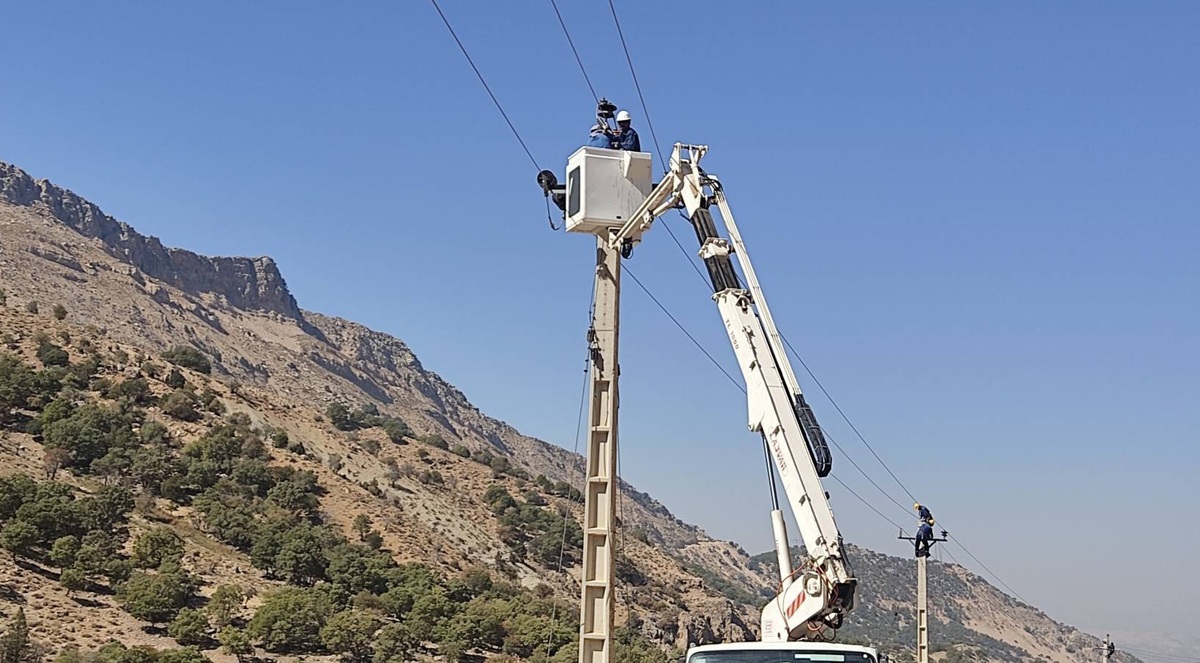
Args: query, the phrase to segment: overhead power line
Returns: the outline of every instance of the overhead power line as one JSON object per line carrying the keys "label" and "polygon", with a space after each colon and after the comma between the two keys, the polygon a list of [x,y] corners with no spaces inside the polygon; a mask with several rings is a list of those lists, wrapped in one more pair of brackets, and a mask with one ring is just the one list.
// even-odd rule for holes
{"label": "overhead power line", "polygon": [[608,0],[608,2],[621,43],[633,80],[652,139],[662,167],[665,171],[667,166],[657,139],[650,116],[631,57],[615,7],[613,0]]}
{"label": "overhead power line", "polygon": [[581,72],[595,102],[599,99],[587,73],[581,58],[574,44],[555,0],[550,0],[552,6],[565,36],[579,66]]}
{"label": "overhead power line", "polygon": [[745,387],[732,376],[714,357],[686,328],[636,276],[626,265],[624,270],[642,290],[660,309],[692,342],[709,360],[720,371],[743,393],[747,393]]}
{"label": "overhead power line", "polygon": [[537,170],[542,170],[531,152],[515,127],[478,68],[470,56],[445,15],[440,8],[436,0],[431,0],[432,4],[470,65],[512,132]]}

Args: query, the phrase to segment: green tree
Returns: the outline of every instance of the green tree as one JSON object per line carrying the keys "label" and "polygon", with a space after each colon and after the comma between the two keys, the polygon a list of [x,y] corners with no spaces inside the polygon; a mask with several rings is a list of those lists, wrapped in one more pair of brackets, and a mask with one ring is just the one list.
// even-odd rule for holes
{"label": "green tree", "polygon": [[313,493],[312,489],[301,483],[289,480],[278,483],[268,491],[267,498],[269,503],[283,510],[302,518],[307,518],[315,513],[319,505],[318,497]]}
{"label": "green tree", "polygon": [[169,635],[181,645],[201,645],[209,640],[209,622],[204,612],[188,608],[183,608],[168,626],[167,630]]}
{"label": "green tree", "polygon": [[308,652],[319,651],[322,646],[320,632],[333,612],[331,603],[326,593],[310,589],[287,588],[269,596],[256,612],[247,629],[252,638],[261,642],[266,650],[273,652]]}
{"label": "green tree", "polygon": [[245,630],[227,626],[220,631],[218,635],[218,640],[222,646],[224,652],[235,656],[239,662],[244,661],[246,657],[254,654],[254,649],[250,637]]}
{"label": "green tree", "polygon": [[47,340],[40,344],[36,353],[37,358],[42,362],[44,366],[66,366],[71,362],[68,353],[59,346]]}
{"label": "green tree", "polygon": [[449,450],[449,445],[439,434],[430,434],[421,437],[420,440],[424,443],[442,450]]}
{"label": "green tree", "polygon": [[375,644],[375,652],[371,663],[408,663],[414,659],[414,654],[419,643],[413,638],[405,624],[392,623],[387,625],[378,633]]}
{"label": "green tree", "polygon": [[209,659],[194,646],[190,646],[180,649],[164,650],[159,653],[156,663],[209,663]]}
{"label": "green tree", "polygon": [[123,486],[103,486],[92,497],[79,501],[77,511],[80,524],[85,531],[110,532],[116,530],[117,526],[126,523],[128,513],[133,509],[133,496],[130,490]]}
{"label": "green tree", "polygon": [[324,578],[328,561],[325,555],[325,550],[329,537],[327,531],[319,527],[302,526],[292,529],[283,535],[280,549],[274,560],[275,572],[291,585],[310,585],[314,582]]}
{"label": "green tree", "polygon": [[320,634],[322,641],[329,651],[343,655],[347,661],[358,662],[370,661],[374,636],[381,626],[379,618],[367,612],[355,610],[348,610],[332,616],[321,630]]}
{"label": "green tree", "polygon": [[165,383],[174,390],[182,389],[186,386],[187,382],[184,376],[176,367],[172,367],[165,378]]}
{"label": "green tree", "polygon": [[351,416],[349,408],[345,404],[338,402],[330,404],[326,410],[326,414],[333,426],[339,430],[348,431],[356,429],[358,426]]}
{"label": "green tree", "polygon": [[170,444],[171,439],[169,429],[160,422],[151,420],[144,423],[138,432],[138,439],[141,444],[154,446]]}
{"label": "green tree", "polygon": [[28,557],[33,549],[41,539],[41,533],[37,527],[22,520],[10,520],[0,531],[0,546],[9,551],[14,562],[20,557]]}
{"label": "green tree", "polygon": [[122,658],[128,650],[124,644],[114,640],[110,640],[109,642],[99,648],[96,653],[94,659],[94,663],[122,663]]}
{"label": "green tree", "polygon": [[153,446],[137,449],[133,454],[129,472],[129,476],[141,486],[149,495],[171,497],[166,495],[163,487],[165,482],[174,477],[181,477],[184,473],[184,467],[169,450],[160,446]]}
{"label": "green tree", "polygon": [[71,466],[87,468],[96,460],[107,454],[112,447],[132,447],[135,438],[132,429],[133,420],[129,414],[91,404],[78,407],[69,417],[49,423],[43,431],[43,438],[47,448],[63,448],[71,453]]}
{"label": "green tree", "polygon": [[77,568],[72,567],[61,570],[59,581],[63,588],[67,590],[67,594],[70,595],[75,592],[85,590],[89,584],[86,576],[83,571]]}
{"label": "green tree", "polygon": [[417,597],[406,617],[406,622],[409,626],[411,634],[420,641],[431,641],[446,620],[454,614],[455,607],[440,588]]}
{"label": "green tree", "polygon": [[118,554],[121,542],[109,532],[99,531],[89,532],[83,537],[72,568],[80,572],[86,579],[91,580],[102,576],[106,576],[114,580],[123,580],[126,575],[124,568],[125,560],[119,559]]}
{"label": "green tree", "polygon": [[77,645],[70,645],[61,650],[52,663],[84,663],[84,658]]}
{"label": "green tree", "polygon": [[370,517],[364,513],[360,513],[355,518],[352,525],[354,530],[358,535],[360,541],[365,540],[366,536],[371,530],[372,523]]}
{"label": "green tree", "polygon": [[34,372],[17,356],[6,352],[0,354],[0,424],[12,422],[14,410],[22,409],[28,406],[29,400],[36,392]]}
{"label": "green tree", "polygon": [[381,424],[382,429],[391,442],[398,444],[405,444],[405,438],[413,435],[411,428],[403,421],[397,418],[390,417]]}
{"label": "green tree", "polygon": [[241,588],[235,585],[226,584],[218,587],[213,593],[206,607],[210,618],[218,628],[223,628],[231,623],[241,610],[246,595]]}
{"label": "green tree", "polygon": [[23,607],[18,607],[15,616],[5,632],[0,638],[0,663],[37,663],[41,661],[44,653],[41,647],[32,641],[29,636],[29,631]]}
{"label": "green tree", "polygon": [[155,624],[165,623],[173,620],[185,605],[192,592],[191,580],[180,571],[150,574],[142,572],[136,573],[126,582],[121,585],[117,593],[118,598],[126,612],[138,619]]}
{"label": "green tree", "polygon": [[331,548],[327,553],[329,563],[326,574],[331,583],[341,588],[350,596],[365,591],[375,594],[381,594],[387,591],[389,577],[396,565],[389,555],[381,553],[363,545],[344,543]]}
{"label": "green tree", "polygon": [[147,380],[141,377],[137,377],[110,384],[102,393],[105,398],[137,404],[150,404],[154,399]]}
{"label": "green tree", "polygon": [[61,569],[66,569],[74,565],[80,548],[80,542],[78,538],[74,536],[68,535],[57,538],[54,542],[49,553],[51,561]]}
{"label": "green tree", "polygon": [[70,399],[60,397],[53,400],[44,407],[39,415],[29,422],[25,431],[34,435],[41,435],[46,425],[71,416],[75,410],[75,403]]}
{"label": "green tree", "polygon": [[180,562],[184,548],[183,541],[168,527],[155,527],[140,534],[133,542],[132,555],[132,560],[135,566],[142,568],[157,568],[167,561]]}
{"label": "green tree", "polygon": [[195,394],[185,389],[177,389],[161,399],[159,406],[164,413],[176,419],[183,421],[197,421],[201,418],[196,408],[198,404],[198,400]]}
{"label": "green tree", "polygon": [[193,347],[185,346],[176,346],[162,354],[162,358],[171,363],[182,367],[191,369],[201,373],[207,374],[211,374],[211,362],[203,353]]}

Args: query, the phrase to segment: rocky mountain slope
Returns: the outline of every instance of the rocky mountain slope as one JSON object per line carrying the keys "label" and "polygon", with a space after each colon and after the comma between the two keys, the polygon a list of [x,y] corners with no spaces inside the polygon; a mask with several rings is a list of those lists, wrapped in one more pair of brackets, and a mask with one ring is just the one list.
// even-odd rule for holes
{"label": "rocky mountain slope", "polygon": [[[103,379],[148,380],[159,392],[147,410],[183,441],[202,438],[207,429],[163,415],[161,404],[171,392],[160,383],[163,353],[188,347],[211,363],[209,374],[188,374],[187,381],[203,386],[227,413],[242,413],[256,430],[282,432],[301,453],[271,449],[268,462],[311,471],[325,489],[320,501],[324,524],[349,534],[357,516],[369,513],[385,548],[398,561],[420,562],[449,575],[480,564],[522,586],[555,596],[569,606],[577,594],[577,568],[560,568],[534,546],[544,539],[521,540],[499,515],[495,485],[544,511],[579,518],[580,506],[570,490],[582,480],[582,459],[555,445],[529,437],[476,409],[458,389],[424,367],[404,342],[355,323],[300,309],[271,258],[212,258],[162,246],[69,191],[0,162],[0,333],[9,335],[9,347],[38,367],[36,334],[58,337],[74,363],[96,354]],[[754,604],[770,593],[772,572],[732,543],[713,540],[695,526],[681,522],[653,498],[625,484],[618,621],[630,623],[654,642],[682,647],[694,642],[753,638]],[[959,566],[936,565],[936,617],[945,621],[946,657],[969,660],[1089,661],[1100,642],[1008,597]],[[91,650],[113,637],[159,646],[170,640],[152,628],[149,633],[102,595],[80,604],[55,582],[10,565],[0,606],[22,603],[34,635],[59,648],[72,643]],[[176,531],[192,555],[188,565],[206,591],[231,580],[267,592],[277,585],[186,506],[159,501],[133,513],[135,531],[163,521]],[[862,580],[862,605],[846,633],[905,648],[912,628],[910,561],[854,549],[856,568]],[[0,475],[42,474],[43,439],[9,426],[3,433]],[[81,492],[95,491],[94,477],[64,473]],[[353,412],[384,424],[361,425],[330,420]],[[404,432],[387,429],[388,422],[403,422]]]}

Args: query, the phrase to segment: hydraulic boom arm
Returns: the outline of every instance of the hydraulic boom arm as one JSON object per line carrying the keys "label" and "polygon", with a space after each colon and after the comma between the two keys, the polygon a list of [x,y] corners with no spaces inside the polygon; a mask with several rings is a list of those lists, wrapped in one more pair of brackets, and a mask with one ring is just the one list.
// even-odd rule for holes
{"label": "hydraulic boom arm", "polygon": [[[614,248],[638,241],[656,217],[673,208],[684,207],[701,245],[700,254],[707,268],[717,305],[746,383],[749,429],[760,433],[798,525],[806,550],[806,559],[797,569],[792,566],[783,515],[779,508],[773,478],[770,490],[775,501],[772,516],[781,581],[779,594],[762,609],[761,640],[801,640],[818,638],[825,628],[838,628],[852,606],[856,582],[847,565],[842,540],[820,480],[831,470],[831,458],[825,438],[800,389],[719,182],[698,167],[707,147],[675,144],[669,172],[622,228],[609,239]],[[711,206],[716,205],[731,239],[719,236]],[[729,256],[735,255],[748,284],[743,286]]]}

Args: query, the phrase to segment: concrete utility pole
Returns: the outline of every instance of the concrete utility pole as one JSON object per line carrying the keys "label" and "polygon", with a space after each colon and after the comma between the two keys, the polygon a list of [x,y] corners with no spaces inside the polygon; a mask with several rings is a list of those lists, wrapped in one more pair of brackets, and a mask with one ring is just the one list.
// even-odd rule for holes
{"label": "concrete utility pole", "polygon": [[613,591],[614,549],[613,527],[616,508],[618,421],[618,357],[621,256],[618,250],[608,248],[607,232],[597,234],[595,285],[595,305],[592,324],[588,334],[590,353],[590,398],[585,498],[580,647],[580,663],[608,663],[611,659],[611,633],[614,603]]}
{"label": "concrete utility pole", "polygon": [[1113,657],[1115,653],[1115,644],[1111,641],[1109,633],[1108,635],[1107,633],[1102,647],[1098,648],[1101,651],[1102,655],[1101,661],[1107,661]]}
{"label": "concrete utility pole", "polygon": [[[927,561],[929,557],[929,552],[935,542],[946,542],[947,531],[942,530],[942,538],[932,538],[920,540],[915,537],[906,537],[902,531],[898,538],[914,542],[914,547],[917,564],[917,589],[916,612],[917,635],[916,656],[916,663],[929,663],[928,595],[927,590]],[[921,547],[922,542],[928,542],[928,546]]]}
{"label": "concrete utility pole", "polygon": [[[593,317],[588,333],[590,356],[590,396],[584,513],[579,644],[579,663],[610,663],[612,659],[612,639],[614,604],[614,530],[618,489],[617,466],[618,451],[619,367],[618,357],[621,261],[632,253],[633,237],[619,242],[612,240],[652,190],[650,154],[582,146],[568,158],[567,184],[561,187],[551,171],[540,171],[537,183],[564,213],[566,231],[593,235],[596,243]],[[602,99],[597,111],[610,114],[616,108]]]}

